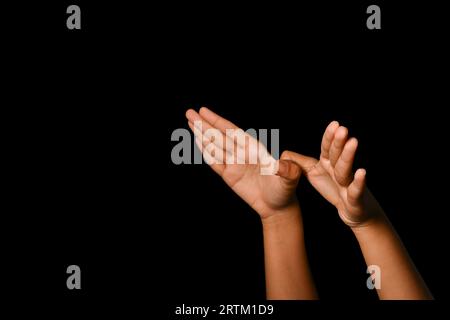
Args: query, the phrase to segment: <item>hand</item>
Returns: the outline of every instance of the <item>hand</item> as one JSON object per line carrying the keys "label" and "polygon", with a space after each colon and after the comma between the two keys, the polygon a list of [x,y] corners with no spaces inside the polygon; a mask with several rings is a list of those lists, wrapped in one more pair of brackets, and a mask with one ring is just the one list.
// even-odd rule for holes
{"label": "hand", "polygon": [[[230,188],[235,192],[255,210],[264,219],[281,212],[286,208],[297,204],[295,191],[301,172],[300,167],[292,161],[284,160],[277,161],[270,156],[264,146],[251,136],[245,133],[235,125],[203,106],[198,113],[190,108],[186,113],[189,126],[196,136],[196,144],[202,152],[204,159],[216,173],[220,175]],[[245,135],[245,140],[238,141],[227,129],[241,130],[233,132]],[[274,165],[274,174],[262,175],[261,171],[268,166]],[[251,155],[256,156],[251,161]],[[227,144],[232,147],[227,149]]]}
{"label": "hand", "polygon": [[373,213],[380,211],[373,208],[379,206],[375,199],[371,194],[366,187],[366,171],[363,169],[359,169],[353,174],[352,167],[358,143],[357,138],[352,138],[348,139],[348,130],[337,122],[333,121],[328,126],[323,136],[321,148],[321,154],[319,160],[301,155],[293,152],[285,153],[285,158],[292,160],[299,164],[307,178],[314,188],[327,200],[337,208],[340,217],[349,227],[357,227],[365,224],[373,217]]}

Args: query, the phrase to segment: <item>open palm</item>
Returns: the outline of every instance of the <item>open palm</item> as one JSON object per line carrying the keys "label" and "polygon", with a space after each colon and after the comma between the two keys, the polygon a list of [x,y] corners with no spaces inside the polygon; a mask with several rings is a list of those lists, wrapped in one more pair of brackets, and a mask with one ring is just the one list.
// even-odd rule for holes
{"label": "open palm", "polygon": [[[189,126],[195,134],[197,145],[202,152],[204,159],[216,173],[220,175],[230,188],[235,192],[264,218],[271,215],[295,202],[295,190],[300,174],[300,167],[289,161],[276,161],[267,151],[261,143],[229,121],[216,114],[203,106],[198,113],[191,109],[186,112]],[[240,134],[243,139],[237,139]],[[234,130],[232,136],[230,129]]]}
{"label": "open palm", "polygon": [[302,168],[309,181],[316,190],[327,200],[336,207],[341,219],[348,225],[352,227],[360,225],[367,221],[370,217],[367,207],[377,201],[372,196],[365,186],[365,177],[366,173],[364,169],[359,169],[353,174],[352,168],[358,143],[357,139],[353,138],[348,139],[348,130],[337,122],[333,121],[328,126],[323,136],[321,148],[321,154],[319,160],[292,152],[287,153],[287,158],[297,162]]}

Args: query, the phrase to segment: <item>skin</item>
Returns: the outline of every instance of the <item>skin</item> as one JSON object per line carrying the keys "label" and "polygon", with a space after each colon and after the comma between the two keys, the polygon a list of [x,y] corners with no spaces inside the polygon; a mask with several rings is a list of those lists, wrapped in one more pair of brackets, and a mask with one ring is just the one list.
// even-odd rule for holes
{"label": "skin", "polygon": [[[355,138],[348,138],[348,130],[334,120],[327,128],[323,136],[320,159],[305,156],[289,151],[284,151],[278,163],[276,175],[260,175],[261,163],[249,164],[247,155],[244,164],[227,164],[226,160],[230,158],[237,159],[237,151],[241,148],[246,148],[246,155],[251,152],[247,143],[244,147],[231,140],[232,150],[225,148],[227,138],[226,129],[239,129],[234,124],[205,108],[201,108],[198,113],[191,109],[186,112],[189,125],[196,136],[198,145],[213,170],[245,201],[260,215],[263,227],[266,277],[267,299],[317,299],[317,294],[310,272],[303,237],[303,225],[300,207],[295,196],[295,189],[301,174],[305,175],[314,188],[327,200],[335,206],[341,219],[354,232],[368,266],[377,264],[381,270],[381,288],[376,290],[381,299],[432,299],[432,296],[410,258],[400,239],[376,200],[366,187],[366,173],[364,169],[358,169],[354,174],[352,168],[358,142]],[[203,135],[207,129],[217,129],[221,139]],[[210,152],[208,148],[212,143],[217,150]],[[202,125],[201,131],[195,124],[200,121]],[[254,147],[258,143],[250,144]]]}
{"label": "skin", "polygon": [[354,233],[363,253],[367,265],[379,265],[381,272],[381,288],[376,290],[380,299],[398,300],[411,300],[434,299],[409,256],[398,235],[380,206],[366,186],[366,173],[365,169],[358,169],[354,174],[352,168],[358,143],[355,138],[348,138],[348,130],[337,122],[333,120],[328,126],[323,136],[320,159],[316,159],[298,154],[294,152],[286,152],[284,157],[297,163],[302,169],[305,175],[313,187],[327,200],[335,206],[341,219]]}
{"label": "skin", "polygon": [[[242,147],[232,140],[231,142],[234,147],[229,150],[225,148],[227,138],[226,129],[239,129],[234,124],[203,107],[198,113],[191,109],[186,112],[189,126],[193,131],[196,137],[196,142],[210,166],[225,182],[236,193],[258,213],[261,218],[263,229],[265,261],[267,299],[316,299],[317,295],[310,271],[305,248],[303,234],[303,225],[300,207],[295,195],[295,190],[301,174],[300,166],[290,160],[284,160],[285,154],[281,156],[276,175],[260,175],[261,162],[251,164],[247,161],[243,164],[227,164],[227,159],[232,158],[236,159],[238,148],[245,148],[246,154],[250,152],[249,145],[261,147],[253,138],[247,136],[249,140],[253,139],[254,144],[249,143]],[[212,139],[203,133],[209,129],[217,129],[222,135],[221,139]],[[210,143],[217,148],[214,152],[209,152]],[[194,126],[200,122],[202,128]]]}

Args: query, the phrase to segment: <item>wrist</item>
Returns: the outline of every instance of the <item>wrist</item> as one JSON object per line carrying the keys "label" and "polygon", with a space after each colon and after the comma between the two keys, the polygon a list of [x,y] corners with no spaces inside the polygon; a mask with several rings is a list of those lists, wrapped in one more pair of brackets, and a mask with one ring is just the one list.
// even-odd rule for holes
{"label": "wrist", "polygon": [[301,216],[300,208],[299,203],[296,201],[287,206],[279,209],[271,209],[267,211],[265,215],[261,215],[261,221],[264,228],[270,228],[274,226],[279,226],[285,224],[290,224],[300,220]]}
{"label": "wrist", "polygon": [[376,212],[371,215],[367,220],[359,224],[353,225],[355,226],[350,226],[350,228],[355,235],[361,234],[371,230],[378,229],[381,227],[389,226],[390,224],[389,220],[383,212]]}
{"label": "wrist", "polygon": [[370,190],[366,189],[364,194],[363,203],[361,209],[363,213],[361,214],[361,218],[356,221],[351,221],[351,223],[347,223],[352,230],[355,231],[376,225],[383,225],[389,223],[387,218],[383,210],[378,202],[372,194]]}

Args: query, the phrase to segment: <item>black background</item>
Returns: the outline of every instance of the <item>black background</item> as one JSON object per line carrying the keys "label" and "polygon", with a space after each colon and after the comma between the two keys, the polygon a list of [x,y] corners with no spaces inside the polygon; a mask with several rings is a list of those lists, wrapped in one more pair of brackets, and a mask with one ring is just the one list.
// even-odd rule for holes
{"label": "black background", "polygon": [[[7,11],[6,52],[4,142],[12,151],[7,153],[7,172],[5,248],[12,257],[5,262],[15,297],[28,296],[54,302],[72,311],[94,306],[103,311],[126,306],[128,310],[156,311],[145,304],[154,300],[168,313],[180,303],[247,303],[265,298],[262,235],[258,216],[227,187],[206,165],[173,165],[170,160],[172,130],[187,127],[184,111],[205,105],[244,128],[280,128],[280,148],[318,157],[322,132],[331,120],[339,120],[361,142],[356,165],[368,169],[368,185],[380,202],[399,233],[426,282],[438,301],[447,297],[445,275],[447,195],[447,86],[444,9],[431,3],[374,2],[382,9],[382,30],[366,30],[366,2],[352,4],[342,1],[287,4],[194,3],[155,5],[126,2],[99,2],[75,1],[82,9],[82,30],[67,30],[65,9],[71,2],[20,4]],[[322,300],[340,300],[372,307],[367,301],[378,299],[365,286],[365,265],[353,235],[340,221],[335,211],[303,180],[298,189],[305,222],[306,243],[312,271]],[[65,287],[66,267],[77,263],[82,269],[82,291],[70,291]],[[300,308],[312,308],[301,302],[281,305],[279,310],[296,314]],[[411,309],[410,305],[396,305],[400,310]]]}

